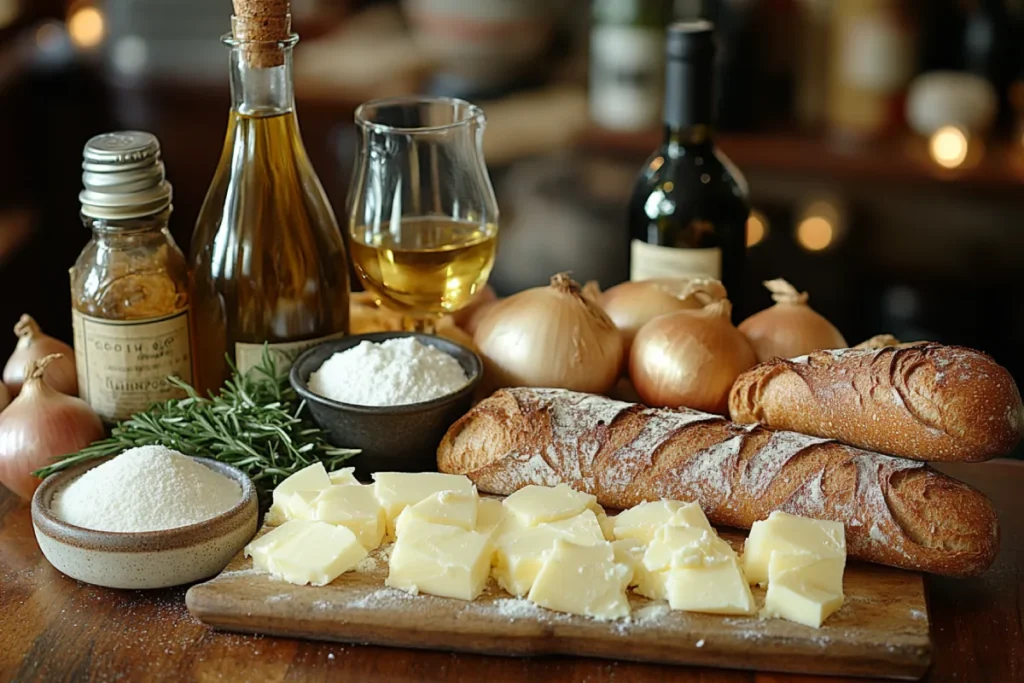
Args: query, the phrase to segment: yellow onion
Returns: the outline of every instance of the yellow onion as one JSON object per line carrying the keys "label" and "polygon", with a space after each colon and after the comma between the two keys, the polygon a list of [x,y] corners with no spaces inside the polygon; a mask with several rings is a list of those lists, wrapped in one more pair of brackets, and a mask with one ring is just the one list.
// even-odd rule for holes
{"label": "yellow onion", "polygon": [[789,283],[782,278],[763,282],[772,294],[774,305],[749,317],[739,325],[739,330],[745,334],[750,341],[760,363],[773,358],[792,358],[808,354],[815,350],[826,349],[847,348],[847,342],[839,331],[826,319],[807,305],[809,296],[806,292],[800,293]]}
{"label": "yellow onion", "polygon": [[621,332],[627,356],[636,333],[643,325],[661,315],[681,310],[698,309],[705,304],[726,298],[726,290],[719,280],[704,278],[659,278],[649,280],[624,282],[604,292],[599,299],[602,307]]}
{"label": "yellow onion", "polygon": [[3,382],[7,387],[12,398],[17,396],[20,391],[29,366],[35,361],[52,354],[60,356],[51,362],[46,369],[46,379],[53,389],[72,396],[78,396],[78,385],[73,348],[66,343],[44,333],[36,321],[29,315],[23,314],[14,328],[14,332],[18,339],[15,349],[3,369]]}
{"label": "yellow onion", "polygon": [[472,335],[482,318],[497,299],[496,293],[490,285],[486,285],[473,295],[466,306],[452,314],[455,324],[468,332]]}
{"label": "yellow onion", "polygon": [[629,360],[629,374],[637,392],[647,405],[664,407],[685,407],[723,415],[727,413],[729,392],[737,376],[757,363],[747,338],[730,323],[731,303],[724,299],[709,304],[700,309],[679,311],[658,317],[641,328],[634,339]]}
{"label": "yellow onion", "polygon": [[40,480],[31,473],[51,464],[61,456],[76,452],[93,442],[104,437],[105,431],[100,419],[87,403],[81,399],[59,392],[49,384],[48,366],[60,360],[59,353],[31,362],[21,392],[0,415],[0,483],[24,499],[30,499]]}
{"label": "yellow onion", "polygon": [[579,285],[564,273],[553,276],[549,286],[533,288],[504,299],[495,305],[478,327],[474,339],[484,360],[488,384],[493,388],[520,386],[561,388],[583,392],[602,393],[609,391],[618,379],[623,357],[621,338],[613,323],[595,302],[583,294]]}

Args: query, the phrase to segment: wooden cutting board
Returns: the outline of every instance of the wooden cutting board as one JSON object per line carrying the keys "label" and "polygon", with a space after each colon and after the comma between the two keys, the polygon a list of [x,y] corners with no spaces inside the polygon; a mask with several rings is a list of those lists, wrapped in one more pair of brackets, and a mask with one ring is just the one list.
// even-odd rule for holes
{"label": "wooden cutting board", "polygon": [[[493,584],[474,602],[423,595],[415,596],[384,586],[390,545],[371,553],[372,560],[323,587],[295,586],[253,570],[251,560],[238,555],[218,577],[190,589],[185,600],[192,615],[208,625],[226,630],[353,643],[519,656],[566,655],[789,672],[913,679],[923,676],[930,662],[929,630],[922,575],[879,566],[851,562],[844,577],[845,605],[818,630],[779,619],[734,617],[667,611],[667,605],[631,595],[632,615],[628,620],[605,622],[548,611],[513,598]],[[722,533],[737,549],[742,543],[742,534]],[[753,589],[759,605],[763,604],[764,590]]]}

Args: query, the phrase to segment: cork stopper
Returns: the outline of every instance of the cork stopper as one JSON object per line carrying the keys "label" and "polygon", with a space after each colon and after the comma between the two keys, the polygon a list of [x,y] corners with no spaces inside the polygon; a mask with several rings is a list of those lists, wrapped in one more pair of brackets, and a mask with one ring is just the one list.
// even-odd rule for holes
{"label": "cork stopper", "polygon": [[284,52],[274,44],[288,39],[291,34],[290,0],[232,0],[234,11],[232,19],[232,31],[235,39],[248,44],[243,46],[244,59],[251,68],[268,68],[280,66],[284,63]]}

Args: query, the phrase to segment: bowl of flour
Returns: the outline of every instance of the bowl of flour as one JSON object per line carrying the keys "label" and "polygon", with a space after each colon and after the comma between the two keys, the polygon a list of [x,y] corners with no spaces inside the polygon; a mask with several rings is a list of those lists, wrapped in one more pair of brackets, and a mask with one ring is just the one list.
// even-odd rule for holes
{"label": "bowl of flour", "polygon": [[160,588],[194,582],[217,574],[256,533],[258,503],[255,488],[246,474],[229,465],[204,458],[190,457],[161,446],[142,446],[49,476],[37,490],[32,501],[32,520],[37,542],[48,561],[64,574],[85,582],[106,587],[129,589]]}
{"label": "bowl of flour", "polygon": [[327,432],[333,445],[362,449],[352,462],[362,476],[377,471],[436,471],[436,449],[447,429],[470,408],[474,392],[482,376],[482,361],[472,350],[438,336],[412,332],[384,332],[352,336],[327,342],[308,350],[297,359],[291,369],[290,380],[297,393],[306,401],[317,424]]}

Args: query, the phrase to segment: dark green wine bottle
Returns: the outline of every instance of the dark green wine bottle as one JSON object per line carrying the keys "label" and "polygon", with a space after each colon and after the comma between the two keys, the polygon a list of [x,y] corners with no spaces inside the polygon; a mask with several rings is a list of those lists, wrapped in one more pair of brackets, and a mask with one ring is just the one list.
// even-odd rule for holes
{"label": "dark green wine bottle", "polygon": [[706,21],[674,23],[668,27],[665,101],[664,106],[664,140],[644,166],[635,184],[629,207],[630,257],[630,279],[635,281],[663,277],[715,277],[723,282],[737,312],[742,309],[744,259],[746,248],[746,223],[750,212],[746,182],[742,175],[715,146],[712,136],[713,110],[713,66],[715,50],[713,25]]}

